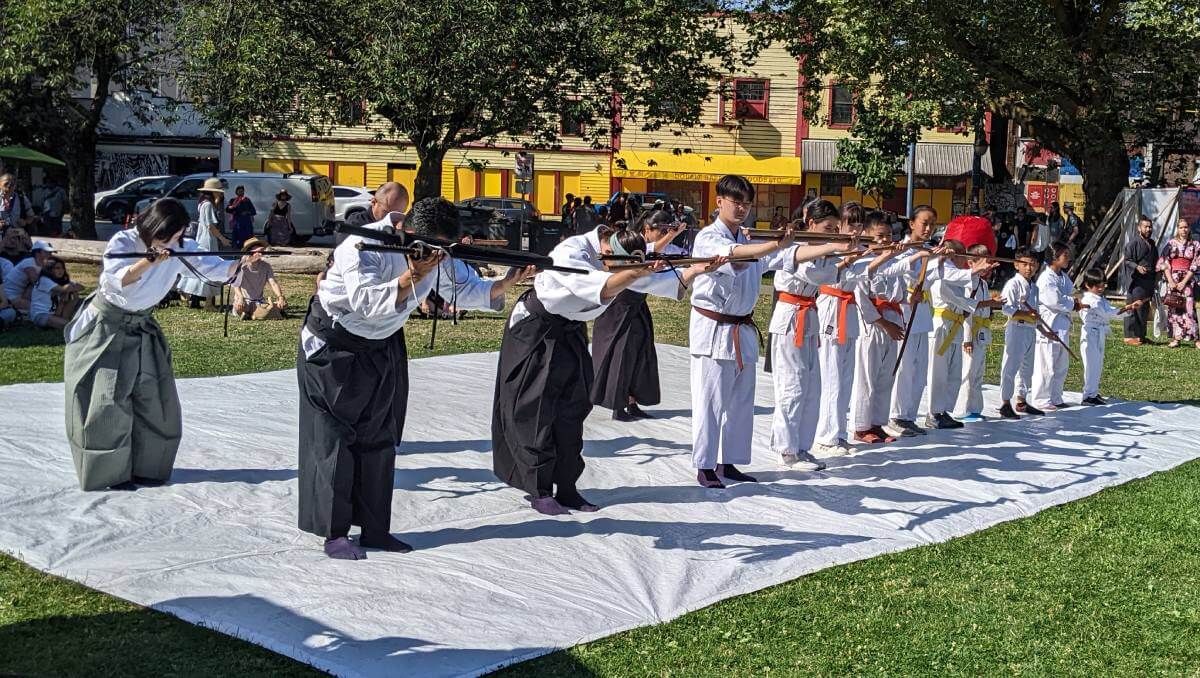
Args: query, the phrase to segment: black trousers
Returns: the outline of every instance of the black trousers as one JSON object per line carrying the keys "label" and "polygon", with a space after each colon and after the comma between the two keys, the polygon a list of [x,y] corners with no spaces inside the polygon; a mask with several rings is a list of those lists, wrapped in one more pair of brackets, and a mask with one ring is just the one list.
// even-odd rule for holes
{"label": "black trousers", "polygon": [[[1150,309],[1150,305],[1144,305],[1134,311],[1124,314],[1124,337],[1145,340]],[[1126,302],[1129,303],[1145,297],[1137,295],[1131,294],[1126,297]]]}
{"label": "black trousers", "polygon": [[[346,536],[352,525],[360,525],[364,533],[389,533],[393,486],[397,421],[393,406],[401,374],[396,365],[401,349],[393,339],[365,340],[337,328],[325,327],[320,335],[327,344],[309,357],[301,345],[297,359],[299,395],[299,499],[298,526],[305,531],[330,539]],[[311,328],[319,323],[310,322],[319,303],[313,300],[306,323]]]}

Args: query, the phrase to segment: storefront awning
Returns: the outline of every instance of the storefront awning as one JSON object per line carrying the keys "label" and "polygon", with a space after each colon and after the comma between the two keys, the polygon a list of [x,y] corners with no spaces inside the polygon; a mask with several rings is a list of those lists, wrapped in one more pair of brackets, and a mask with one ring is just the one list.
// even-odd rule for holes
{"label": "storefront awning", "polygon": [[696,152],[676,154],[668,151],[621,150],[613,153],[612,176],[619,178],[639,178],[680,181],[714,182],[728,174],[738,174],[746,177],[753,184],[801,184],[801,159],[794,157],[779,157],[758,159],[750,156],[719,154],[708,154]]}
{"label": "storefront awning", "polygon": [[[973,168],[974,147],[969,144],[939,143],[919,143],[916,148],[915,169],[916,176],[959,176],[970,174]],[[836,165],[837,155],[836,140],[804,140],[802,144],[802,156],[805,169],[809,172],[845,172]],[[981,159],[981,169],[987,175],[992,177],[992,166],[990,153],[985,153]],[[902,167],[897,172],[904,172]]]}
{"label": "storefront awning", "polygon": [[0,157],[26,163],[42,165],[59,166],[64,166],[65,163],[53,157],[23,146],[0,146]]}

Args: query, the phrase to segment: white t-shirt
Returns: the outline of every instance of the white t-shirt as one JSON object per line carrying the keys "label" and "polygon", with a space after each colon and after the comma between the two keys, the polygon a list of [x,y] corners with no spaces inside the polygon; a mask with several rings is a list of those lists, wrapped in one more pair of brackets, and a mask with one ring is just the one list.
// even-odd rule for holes
{"label": "white t-shirt", "polygon": [[22,297],[30,284],[26,271],[38,268],[35,258],[31,256],[22,260],[4,275],[3,285],[5,294],[11,301]]}
{"label": "white t-shirt", "polygon": [[52,290],[58,285],[53,280],[45,276],[41,276],[35,284],[31,293],[30,314],[31,319],[43,314],[48,314],[52,311],[53,305]]}

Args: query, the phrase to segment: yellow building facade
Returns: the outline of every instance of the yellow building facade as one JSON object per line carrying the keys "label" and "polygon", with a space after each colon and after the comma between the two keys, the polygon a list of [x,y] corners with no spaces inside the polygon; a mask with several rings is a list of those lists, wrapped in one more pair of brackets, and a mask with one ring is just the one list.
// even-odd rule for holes
{"label": "yellow building facade", "polygon": [[[850,93],[825,80],[815,125],[806,121],[802,93],[806,83],[800,64],[781,45],[763,49],[754,65],[729,75],[703,105],[702,120],[697,126],[667,126],[648,132],[635,120],[620,120],[621,133],[608,140],[609,148],[597,150],[579,136],[563,135],[561,151],[532,151],[536,165],[529,198],[546,217],[556,215],[566,195],[587,196],[602,204],[616,191],[661,192],[692,207],[702,221],[715,206],[715,186],[719,177],[732,173],[747,176],[756,188],[755,220],[764,225],[778,212],[790,216],[808,197],[819,196],[839,204],[851,199],[870,203],[854,189],[852,176],[836,168],[836,141],[848,135],[854,113]],[[387,124],[380,121],[355,127],[336,128],[327,138],[279,137],[251,146],[234,141],[233,168],[254,171],[295,171],[326,174],[338,185],[374,187],[390,179],[412,188],[419,160],[411,146],[384,139]],[[934,205],[942,222],[965,208],[973,150],[970,137],[960,131],[927,130],[918,144],[915,203]],[[441,194],[452,202],[477,197],[519,197],[514,173],[515,153],[524,149],[518,138],[503,143],[456,148],[445,156]],[[904,175],[898,175],[895,194],[880,206],[904,212]],[[733,39],[747,39],[745,34],[734,29]]]}

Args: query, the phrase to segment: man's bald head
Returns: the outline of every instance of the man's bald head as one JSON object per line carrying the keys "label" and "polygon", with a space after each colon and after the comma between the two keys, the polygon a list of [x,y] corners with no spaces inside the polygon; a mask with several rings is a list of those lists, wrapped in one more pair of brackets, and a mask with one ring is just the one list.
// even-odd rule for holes
{"label": "man's bald head", "polygon": [[389,213],[394,212],[404,212],[408,210],[409,197],[407,189],[402,185],[396,182],[386,182],[376,190],[372,199],[372,214],[376,220],[381,219]]}

